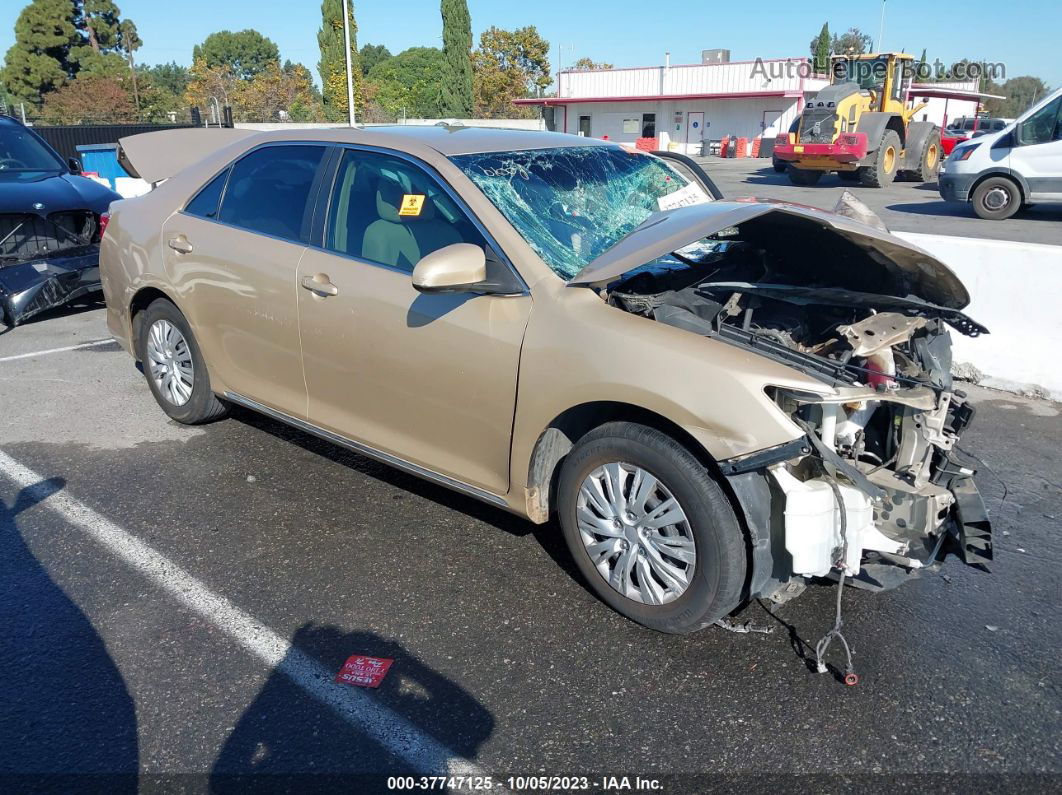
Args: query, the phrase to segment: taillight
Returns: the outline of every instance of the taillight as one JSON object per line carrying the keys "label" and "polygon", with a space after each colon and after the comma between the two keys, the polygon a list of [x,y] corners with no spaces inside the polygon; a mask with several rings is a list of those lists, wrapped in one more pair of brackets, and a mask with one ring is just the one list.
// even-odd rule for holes
{"label": "taillight", "polygon": [[98,236],[101,240],[109,224],[110,217],[109,213],[102,213],[99,217],[99,223]]}
{"label": "taillight", "polygon": [[842,145],[851,146],[858,146],[859,142],[858,136],[852,135],[840,135],[838,138],[838,143]]}

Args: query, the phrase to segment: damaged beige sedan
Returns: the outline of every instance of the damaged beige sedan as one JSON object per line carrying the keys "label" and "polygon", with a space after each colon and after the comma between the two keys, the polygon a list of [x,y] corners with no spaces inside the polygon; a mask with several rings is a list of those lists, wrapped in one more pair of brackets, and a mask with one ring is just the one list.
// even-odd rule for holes
{"label": "damaged beige sedan", "polygon": [[708,176],[684,156],[636,152],[605,142],[557,134],[447,127],[402,127],[210,136],[212,131],[184,130],[123,140],[123,159],[157,187],[147,195],[113,204],[101,261],[110,330],[139,362],[159,406],[176,421],[202,424],[240,405],[543,524],[556,516],[578,568],[603,601],[632,620],[661,631],[684,634],[717,622],[752,598],[792,599],[814,577],[881,591],[938,566],[949,553],[980,567],[992,558],[989,524],[970,462],[956,444],[974,412],[950,375],[950,332],[974,336],[986,330],[961,312],[970,299],[957,278],[931,255],[875,227],[820,210],[776,202],[722,200]]}

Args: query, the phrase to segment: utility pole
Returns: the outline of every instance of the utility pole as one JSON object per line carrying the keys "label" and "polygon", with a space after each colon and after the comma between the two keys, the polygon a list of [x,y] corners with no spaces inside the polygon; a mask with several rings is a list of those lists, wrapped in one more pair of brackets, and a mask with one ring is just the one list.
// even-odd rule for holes
{"label": "utility pole", "polygon": [[342,4],[345,50],[346,77],[347,85],[349,127],[355,126],[355,111],[352,68],[350,48],[351,49],[349,24],[348,7],[348,0],[343,0]]}
{"label": "utility pole", "polygon": [[882,0],[881,14],[880,19],[878,43],[877,44],[877,52],[880,53],[883,51],[883,37],[885,25],[885,18],[886,0]]}

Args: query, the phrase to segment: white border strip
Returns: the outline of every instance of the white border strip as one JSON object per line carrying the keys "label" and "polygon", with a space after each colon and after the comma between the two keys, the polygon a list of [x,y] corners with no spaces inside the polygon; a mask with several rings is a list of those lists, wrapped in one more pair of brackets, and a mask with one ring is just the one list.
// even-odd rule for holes
{"label": "white border strip", "polygon": [[48,507],[185,606],[213,624],[263,663],[286,676],[307,694],[332,710],[347,723],[425,774],[482,776],[489,775],[477,765],[457,754],[363,690],[334,683],[335,672],[330,671],[269,628],[202,583],[159,552],[65,492],[50,493],[43,477],[0,450],[0,471],[16,484],[36,496]]}
{"label": "white border strip", "polygon": [[75,345],[4,357],[0,357],[0,363],[30,358],[35,358],[41,356],[103,345],[116,342],[112,337],[107,339],[98,340]]}

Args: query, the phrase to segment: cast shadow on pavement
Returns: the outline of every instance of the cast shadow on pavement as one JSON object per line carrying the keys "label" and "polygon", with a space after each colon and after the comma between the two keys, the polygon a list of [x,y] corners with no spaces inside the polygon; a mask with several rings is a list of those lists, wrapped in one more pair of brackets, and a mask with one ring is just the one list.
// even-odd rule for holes
{"label": "cast shadow on pavement", "polygon": [[10,507],[0,497],[0,613],[3,623],[0,633],[0,786],[8,791],[105,791],[113,793],[136,792],[139,756],[135,705],[122,676],[88,617],[51,578],[24,540],[18,526],[18,516],[64,488],[65,480],[56,477],[23,489]]}
{"label": "cast shadow on pavement", "polygon": [[[304,792],[310,790],[361,792],[388,791],[379,774],[394,776],[446,774],[445,759],[427,760],[428,770],[414,768],[410,761],[398,757],[292,682],[282,670],[286,665],[282,662],[238,721],[213,766],[210,783],[211,792],[277,791]],[[494,716],[462,687],[420,661],[397,642],[366,631],[345,632],[337,627],[306,624],[294,633],[292,648],[315,659],[334,677],[350,655],[361,654],[395,660],[378,689],[351,688],[388,709],[459,756],[473,761],[494,729]],[[331,683],[326,686],[341,689],[352,686]],[[358,777],[376,773],[372,779]]]}

